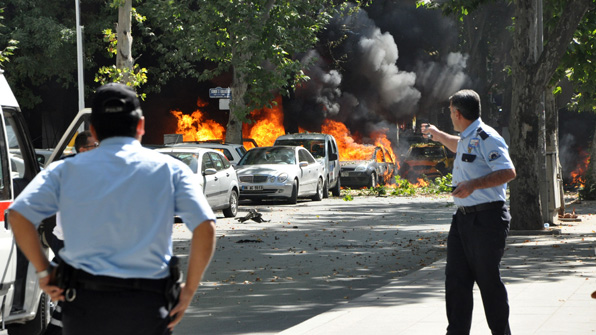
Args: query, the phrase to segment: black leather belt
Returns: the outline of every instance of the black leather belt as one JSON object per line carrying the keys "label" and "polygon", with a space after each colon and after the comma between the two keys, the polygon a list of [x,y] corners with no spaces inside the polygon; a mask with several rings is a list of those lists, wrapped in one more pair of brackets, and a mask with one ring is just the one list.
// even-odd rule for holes
{"label": "black leather belt", "polygon": [[458,206],[458,211],[465,215],[477,212],[495,209],[499,209],[503,207],[505,203],[502,201],[498,201],[496,202],[492,202],[479,204],[474,206]]}
{"label": "black leather belt", "polygon": [[92,290],[101,291],[114,291],[135,290],[146,291],[163,294],[166,289],[166,284],[167,278],[163,279],[130,278],[120,278],[108,276],[97,276],[80,270],[76,275],[76,282],[75,287]]}

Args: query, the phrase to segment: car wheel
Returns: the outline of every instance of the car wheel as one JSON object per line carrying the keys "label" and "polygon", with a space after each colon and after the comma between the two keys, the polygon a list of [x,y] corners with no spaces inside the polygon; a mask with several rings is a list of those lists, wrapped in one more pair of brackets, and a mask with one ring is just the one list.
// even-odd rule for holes
{"label": "car wheel", "polygon": [[288,200],[288,204],[295,204],[297,203],[298,193],[298,184],[296,180],[293,182],[292,193],[289,199]]}
{"label": "car wheel", "polygon": [[328,198],[329,196],[329,183],[327,177],[324,182],[323,191],[323,198]]}
{"label": "car wheel", "polygon": [[336,184],[335,187],[331,189],[332,195],[338,197],[336,196],[340,196],[340,189],[341,187],[340,178],[337,178]]}
{"label": "car wheel", "polygon": [[367,186],[370,188],[373,188],[377,186],[377,178],[375,173],[374,172],[370,174],[369,181]]}
{"label": "car wheel", "polygon": [[317,183],[316,193],[312,198],[313,201],[320,201],[322,200],[324,195],[323,192],[323,181],[320,177]]}
{"label": "car wheel", "polygon": [[229,203],[229,207],[222,210],[225,217],[234,217],[237,215],[238,207],[238,194],[236,190],[232,190],[230,196]]}

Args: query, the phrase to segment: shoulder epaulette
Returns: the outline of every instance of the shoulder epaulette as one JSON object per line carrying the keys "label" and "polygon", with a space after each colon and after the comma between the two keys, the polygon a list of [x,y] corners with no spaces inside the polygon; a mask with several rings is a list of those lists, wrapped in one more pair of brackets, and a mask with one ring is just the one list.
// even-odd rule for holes
{"label": "shoulder epaulette", "polygon": [[477,134],[481,137],[482,140],[486,140],[489,136],[480,126],[477,130]]}

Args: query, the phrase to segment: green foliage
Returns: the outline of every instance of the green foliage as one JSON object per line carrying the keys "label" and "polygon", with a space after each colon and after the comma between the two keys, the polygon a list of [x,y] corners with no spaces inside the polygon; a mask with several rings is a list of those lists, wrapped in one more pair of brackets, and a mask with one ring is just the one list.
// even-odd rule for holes
{"label": "green foliage", "polygon": [[[129,86],[138,89],[139,87],[147,82],[147,68],[140,68],[139,64],[135,64],[132,70],[126,68],[122,69],[118,69],[115,65],[109,66],[111,67],[106,66],[99,68],[98,72],[95,77],[95,82],[97,82],[101,85],[112,82],[117,82],[124,83]],[[143,93],[138,96],[144,100],[147,94]],[[128,81],[126,82],[125,78],[128,78]]]}
{"label": "green foliage", "polygon": [[[592,10],[585,15],[574,34],[572,42],[568,47],[566,55],[563,58],[553,79],[552,84],[557,84],[557,82],[564,78],[571,82],[575,91],[568,108],[581,111],[592,111],[596,112],[596,10]],[[563,91],[560,86],[555,85],[553,93],[557,94]]]}
{"label": "green foliage", "polygon": [[429,180],[425,178],[423,180],[420,184],[423,185],[415,185],[411,183],[407,180],[403,179],[399,176],[395,176],[396,186],[392,191],[391,195],[400,196],[410,196],[418,194],[425,194],[427,195],[432,194],[451,193],[452,174],[448,174],[442,177],[438,177],[433,180]]}
{"label": "green foliage", "polygon": [[344,201],[351,201],[353,200],[353,196],[349,193],[346,193],[343,198]]}
{"label": "green foliage", "polygon": [[14,52],[17,48],[18,41],[12,39],[8,41],[8,45],[4,49],[0,51],[0,65],[1,67],[2,63],[9,62],[9,56],[13,56]]}
{"label": "green foliage", "polygon": [[[14,55],[14,52],[17,48],[18,41],[16,40],[11,39],[7,41],[7,46],[2,50],[0,50],[0,66],[4,63],[9,61],[9,56],[10,56]],[[0,13],[4,13],[4,8],[0,8]],[[0,16],[0,20],[4,20],[4,16]],[[4,25],[0,24],[0,27],[4,27]]]}
{"label": "green foliage", "polygon": [[163,2],[154,6],[154,10],[162,12],[169,22],[170,30],[176,49],[187,51],[198,61],[206,61],[208,65],[206,69],[198,72],[198,78],[202,80],[211,79],[225,73],[233,73],[232,89],[238,88],[241,96],[232,96],[231,110],[243,121],[250,111],[267,105],[279,94],[287,95],[301,82],[309,79],[302,70],[310,64],[302,64],[296,56],[310,49],[317,41],[317,35],[335,14],[345,9],[347,13],[354,10],[355,6],[348,6],[348,2],[339,2],[328,0],[299,1],[285,0],[281,1],[261,0],[248,2],[236,1],[186,0],[187,1]]}

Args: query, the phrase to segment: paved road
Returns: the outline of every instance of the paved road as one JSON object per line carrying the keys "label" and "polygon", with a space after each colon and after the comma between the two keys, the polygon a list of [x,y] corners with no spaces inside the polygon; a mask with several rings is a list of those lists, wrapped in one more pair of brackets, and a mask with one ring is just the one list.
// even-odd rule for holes
{"label": "paved road", "polygon": [[[453,207],[449,197],[400,198],[396,197],[355,197],[353,201],[345,201],[340,198],[332,198],[317,202],[306,201],[293,205],[263,203],[255,207],[249,202],[241,204],[239,217],[246,215],[249,208],[256,208],[268,222],[247,221],[243,224],[234,219],[218,218],[218,243],[215,257],[192,304],[180,325],[175,329],[175,334],[276,334],[325,311],[385,285],[395,278],[404,276],[444,257],[447,232]],[[185,258],[188,252],[189,233],[182,224],[175,227],[175,253]]]}

